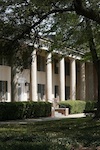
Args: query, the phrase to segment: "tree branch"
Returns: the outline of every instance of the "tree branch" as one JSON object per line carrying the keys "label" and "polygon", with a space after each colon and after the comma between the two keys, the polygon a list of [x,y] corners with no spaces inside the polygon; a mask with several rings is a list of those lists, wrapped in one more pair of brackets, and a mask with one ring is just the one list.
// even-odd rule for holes
{"label": "tree branch", "polygon": [[99,12],[98,12],[94,10],[89,8],[85,8],[82,3],[82,0],[75,0],[73,1],[75,10],[78,15],[81,15],[87,18],[97,22],[99,25],[100,23],[100,16]]}
{"label": "tree branch", "polygon": [[86,9],[82,4],[82,0],[76,0],[72,1],[74,2],[74,9],[72,4],[70,7],[64,8],[57,8],[50,11],[44,14],[43,15],[38,21],[31,26],[26,29],[19,35],[13,40],[13,42],[17,40],[20,40],[23,36],[24,35],[27,33],[30,33],[31,29],[35,28],[37,25],[38,25],[51,14],[56,13],[62,13],[70,11],[71,12],[76,11],[77,14],[84,16],[87,18],[92,19],[94,21],[95,21],[100,24],[100,17],[99,13],[98,13],[95,11],[91,9]]}
{"label": "tree branch", "polygon": [[[31,26],[26,28],[22,33],[15,37],[12,41],[12,43],[13,47],[15,43],[19,40],[24,37],[24,35],[28,33],[28,35],[31,31],[31,29],[33,29],[37,26],[45,19],[51,14],[56,13],[72,12],[75,12],[80,15],[85,16],[85,17],[93,20],[100,24],[100,17],[99,13],[96,12],[90,9],[86,9],[82,4],[82,0],[73,0],[74,4],[74,8],[73,5],[73,3],[71,6],[63,8],[59,8],[51,9],[53,10],[46,12],[48,13],[44,13],[40,19]],[[12,47],[11,45],[10,48]]]}
{"label": "tree branch", "polygon": [[45,19],[50,15],[54,13],[61,13],[70,11],[74,11],[73,7],[71,5],[70,7],[62,9],[59,8],[55,9],[52,10],[44,14],[43,15],[40,19],[31,26],[30,27],[26,27],[28,28],[26,29],[19,35],[13,40],[13,42],[17,40],[20,40],[23,36],[24,35],[27,33],[30,33],[31,29],[33,29],[38,25]]}

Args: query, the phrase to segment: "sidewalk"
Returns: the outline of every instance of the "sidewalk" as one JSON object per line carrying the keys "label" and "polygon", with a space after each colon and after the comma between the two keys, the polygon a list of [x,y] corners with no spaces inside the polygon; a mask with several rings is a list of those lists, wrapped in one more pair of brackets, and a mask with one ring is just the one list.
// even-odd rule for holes
{"label": "sidewalk", "polygon": [[58,120],[66,118],[80,118],[85,117],[87,116],[83,113],[79,114],[71,114],[67,116],[59,116],[55,117],[57,116],[51,117],[46,117],[34,119],[28,119],[22,120],[18,120],[4,121],[0,121],[0,124],[17,124],[15,123],[20,124],[26,124],[34,122],[47,121]]}
{"label": "sidewalk", "polygon": [[58,120],[66,118],[82,118],[87,116],[83,113],[79,113],[81,114],[71,114],[67,116],[59,116],[55,117],[57,116],[52,117],[48,117],[36,119],[25,119],[28,121],[32,121],[30,122],[34,121],[32,122],[36,121],[34,122],[39,121],[45,121]]}

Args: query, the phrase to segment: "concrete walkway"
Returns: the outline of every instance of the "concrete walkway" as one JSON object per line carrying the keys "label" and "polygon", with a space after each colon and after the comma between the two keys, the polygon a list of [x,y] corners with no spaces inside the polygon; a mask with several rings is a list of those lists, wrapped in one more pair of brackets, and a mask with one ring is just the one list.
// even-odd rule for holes
{"label": "concrete walkway", "polygon": [[1,121],[0,124],[26,124],[35,122],[46,121],[59,120],[66,118],[80,118],[85,117],[87,116],[83,113],[79,114],[71,114],[67,116],[59,116],[55,117],[57,116],[51,117],[46,117],[34,119],[29,119],[21,120],[17,120],[13,121],[15,120],[11,121]]}
{"label": "concrete walkway", "polygon": [[58,120],[66,118],[82,118],[87,116],[83,113],[80,114],[71,114],[67,116],[57,116],[51,117],[47,117],[36,119],[26,119],[26,121],[32,121],[30,122],[34,121],[32,122],[37,121],[45,121]]}

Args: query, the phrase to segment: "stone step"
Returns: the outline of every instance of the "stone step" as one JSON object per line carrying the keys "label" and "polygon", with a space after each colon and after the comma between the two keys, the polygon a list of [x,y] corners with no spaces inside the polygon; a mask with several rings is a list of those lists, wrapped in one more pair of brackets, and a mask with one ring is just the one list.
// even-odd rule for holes
{"label": "stone step", "polygon": [[63,114],[56,111],[55,110],[54,116],[57,117],[65,117],[65,115],[63,115]]}

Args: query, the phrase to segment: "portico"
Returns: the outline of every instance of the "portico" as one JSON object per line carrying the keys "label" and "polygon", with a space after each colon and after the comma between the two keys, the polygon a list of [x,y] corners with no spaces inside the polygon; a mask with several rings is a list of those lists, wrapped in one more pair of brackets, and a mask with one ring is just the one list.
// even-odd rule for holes
{"label": "portico", "polygon": [[[80,77],[77,82],[78,85],[76,86],[77,74],[76,62],[77,60],[74,58],[67,58],[70,65],[68,66],[65,65],[66,58],[63,57],[63,58],[58,59],[57,64],[55,69],[54,61],[52,59],[53,54],[51,53],[44,53],[45,63],[46,70],[42,73],[40,70],[39,74],[40,73],[38,77],[39,79],[40,77],[42,81],[41,74],[41,73],[44,74],[43,78],[45,78],[44,82],[43,84],[40,80],[41,83],[38,83],[37,80],[37,61],[36,63],[37,58],[36,51],[33,52],[34,57],[34,61],[32,62],[31,69],[31,84],[32,96],[32,100],[38,101],[37,90],[37,85],[40,84],[44,85],[44,87],[41,92],[45,93],[44,94],[44,100],[52,102],[54,98],[59,98],[60,101],[65,100],[66,94],[67,89],[70,91],[69,99],[74,100],[78,99],[77,98],[77,92],[81,93],[78,95],[79,99],[85,100],[86,96],[86,78],[85,63],[80,61],[79,63],[80,68],[79,75]],[[66,69],[70,70],[70,72],[66,77],[65,69]],[[78,92],[77,90],[77,86],[79,85],[80,87]],[[58,70],[54,71],[58,66]],[[57,97],[54,96],[58,95],[57,96]],[[70,88],[66,88],[67,87],[68,87]],[[68,67],[70,68],[67,68]],[[42,98],[41,99],[42,101]]]}
{"label": "portico", "polygon": [[[30,69],[24,69],[23,71],[18,78],[18,95],[21,97],[17,100],[20,101],[30,101],[28,100],[37,101],[46,101],[53,102],[54,98],[60,101],[63,101],[68,99],[75,100],[79,99],[81,100],[92,99],[96,99],[97,95],[96,90],[94,90],[94,85],[97,86],[96,82],[94,74],[95,74],[93,64],[89,62],[83,62],[72,56],[61,57],[61,54],[49,52],[49,51],[42,50],[41,53],[37,53],[37,49],[34,49],[31,56],[32,60]],[[0,76],[0,86],[2,91],[3,88],[3,92],[1,91],[1,99],[6,99],[3,101],[11,101],[11,84],[10,86],[11,79],[11,66],[7,67],[0,65],[0,71],[2,72],[3,76]],[[4,76],[7,72],[7,79],[5,75],[5,78]],[[10,72],[9,74],[8,72],[8,67]],[[22,93],[19,92],[23,91],[22,92]]]}

